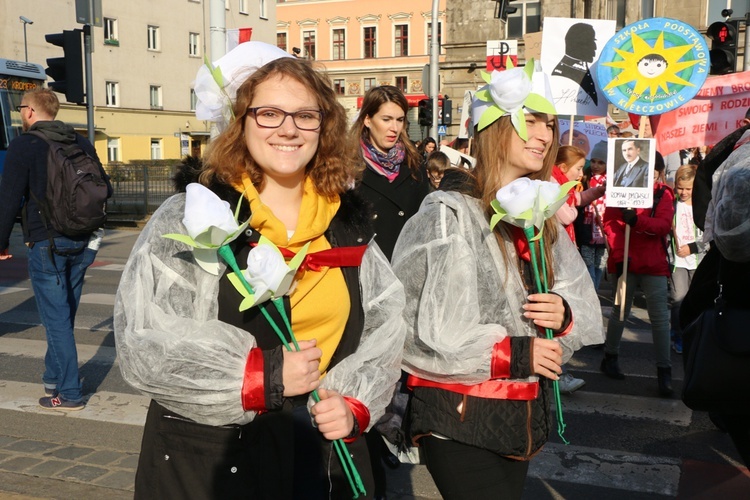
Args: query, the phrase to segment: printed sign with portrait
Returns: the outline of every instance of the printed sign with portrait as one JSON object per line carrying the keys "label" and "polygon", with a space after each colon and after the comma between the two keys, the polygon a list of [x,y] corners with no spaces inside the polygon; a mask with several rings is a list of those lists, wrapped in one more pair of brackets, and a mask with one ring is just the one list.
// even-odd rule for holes
{"label": "printed sign with portrait", "polygon": [[607,116],[607,101],[596,80],[596,71],[599,57],[606,43],[615,34],[615,21],[550,17],[545,19],[542,40],[541,60],[543,69],[550,77],[550,82],[557,112],[562,115],[574,115]]}
{"label": "printed sign with portrait", "polygon": [[[598,144],[603,143],[602,146],[606,148],[608,136],[606,128],[603,124],[594,122],[574,122],[572,142],[570,139],[570,120],[559,119],[560,141],[560,145],[572,145],[581,148],[585,153],[587,159],[591,159],[591,153]],[[600,159],[606,159],[601,156]]]}
{"label": "printed sign with portrait", "polygon": [[654,139],[634,138],[608,138],[608,145],[606,206],[610,207],[633,208],[650,208],[653,203],[653,193],[656,149]]}

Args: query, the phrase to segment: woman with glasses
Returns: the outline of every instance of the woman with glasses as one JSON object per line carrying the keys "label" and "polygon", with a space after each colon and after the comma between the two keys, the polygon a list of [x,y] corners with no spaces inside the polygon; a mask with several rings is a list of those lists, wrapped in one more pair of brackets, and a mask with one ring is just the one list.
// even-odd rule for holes
{"label": "woman with glasses", "polygon": [[[331,440],[344,439],[367,492],[373,492],[367,446],[359,436],[382,415],[398,378],[403,340],[403,291],[378,246],[370,242],[374,233],[358,199],[349,189],[353,174],[348,150],[341,140],[348,122],[327,78],[313,69],[309,61],[288,57],[273,46],[248,41],[217,62],[233,102],[231,123],[211,144],[202,165],[185,165],[177,177],[178,187],[188,193],[172,196],[154,214],[133,250],[120,284],[115,309],[115,331],[123,378],[151,398],[135,485],[135,498],[352,498],[352,489]],[[306,248],[306,257],[288,294],[282,295],[283,311],[299,342],[299,350],[284,348],[271,322],[284,330],[282,312],[268,306],[269,321],[258,306],[239,310],[244,298],[227,277],[228,270],[220,262],[217,276],[205,271],[201,257],[184,244],[162,235],[187,232],[182,217],[197,181],[234,208],[239,205],[238,221],[250,223],[229,246],[242,270],[261,239],[271,241],[287,259]],[[232,96],[231,83],[249,66],[253,68]],[[262,270],[270,268],[271,261],[260,261]],[[310,394],[317,388],[319,402]]]}

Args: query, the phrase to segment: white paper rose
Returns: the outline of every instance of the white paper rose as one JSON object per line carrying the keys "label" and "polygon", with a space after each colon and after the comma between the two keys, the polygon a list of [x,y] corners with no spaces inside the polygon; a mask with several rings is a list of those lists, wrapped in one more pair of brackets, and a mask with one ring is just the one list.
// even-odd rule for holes
{"label": "white paper rose", "polygon": [[497,106],[509,114],[513,114],[522,108],[525,101],[532,89],[532,82],[524,68],[513,68],[501,72],[495,71],[491,74],[489,89],[492,99]]}
{"label": "white paper rose", "polygon": [[248,222],[237,224],[237,213],[233,214],[228,202],[220,199],[217,195],[201,184],[191,183],[186,188],[185,208],[183,222],[188,234],[165,234],[163,237],[180,241],[194,248],[193,253],[197,263],[205,270],[215,275],[219,273],[218,257],[217,252],[220,247],[233,241],[247,227]]}
{"label": "white paper rose", "polygon": [[278,289],[290,270],[286,264],[282,255],[274,248],[267,245],[258,245],[249,252],[247,259],[247,268],[244,272],[245,277],[255,291],[256,296],[262,295],[269,290],[273,296],[279,296],[284,294],[287,290]]}
{"label": "white paper rose", "polygon": [[555,182],[551,182],[536,180],[531,180],[525,177],[521,177],[506,185],[497,192],[496,199],[492,201],[491,206],[496,213],[491,217],[490,226],[492,230],[501,220],[524,229],[534,226],[542,232],[544,220],[551,217],[566,200],[568,191],[577,184],[577,181],[571,181],[560,186]]}
{"label": "white paper rose", "polygon": [[502,188],[496,193],[496,198],[501,207],[512,217],[516,217],[533,207],[535,201],[537,196],[538,187],[535,182],[526,177],[521,177]]}
{"label": "white paper rose", "polygon": [[287,263],[280,250],[267,237],[261,236],[258,244],[248,253],[247,262],[247,268],[240,273],[250,288],[249,290],[236,273],[230,273],[227,277],[244,298],[238,310],[243,311],[270,299],[274,300],[290,293],[296,273],[307,254],[309,242]]}

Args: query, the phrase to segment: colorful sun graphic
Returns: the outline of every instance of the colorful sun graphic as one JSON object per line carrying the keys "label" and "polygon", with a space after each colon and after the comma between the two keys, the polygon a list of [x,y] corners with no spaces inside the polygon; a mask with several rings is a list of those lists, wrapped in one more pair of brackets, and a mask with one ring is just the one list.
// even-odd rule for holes
{"label": "colorful sun graphic", "polygon": [[602,63],[603,65],[623,70],[604,87],[605,91],[634,81],[635,85],[626,106],[630,105],[637,99],[642,99],[647,89],[650,97],[656,97],[660,89],[668,96],[670,92],[670,85],[674,84],[688,86],[694,85],[679,76],[680,72],[700,62],[700,60],[679,61],[683,57],[695,47],[691,43],[667,48],[664,44],[664,33],[660,32],[653,47],[635,33],[631,33],[632,43],[632,53],[615,48],[615,51],[623,60]]}

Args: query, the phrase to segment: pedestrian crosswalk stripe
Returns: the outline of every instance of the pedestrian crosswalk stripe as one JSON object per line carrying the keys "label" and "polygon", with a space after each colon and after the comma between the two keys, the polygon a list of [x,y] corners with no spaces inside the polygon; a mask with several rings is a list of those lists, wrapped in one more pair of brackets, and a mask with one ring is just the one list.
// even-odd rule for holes
{"label": "pedestrian crosswalk stripe", "polygon": [[29,290],[29,288],[17,287],[10,287],[0,286],[0,295],[7,294],[15,293]]}
{"label": "pedestrian crosswalk stripe", "polygon": [[666,422],[672,425],[687,427],[691,424],[692,411],[683,404],[681,400],[652,397],[634,396],[608,393],[590,392],[580,390],[571,395],[562,397],[563,415],[567,412],[610,415],[622,418],[641,418]]}
{"label": "pedestrian crosswalk stripe", "polygon": [[[0,355],[22,356],[26,357],[43,359],[46,352],[47,346],[46,340],[38,340],[11,338],[3,338],[0,342]],[[116,363],[116,349],[113,347],[84,344],[78,343],[77,348],[79,364],[84,364],[90,362],[112,364]]]}

